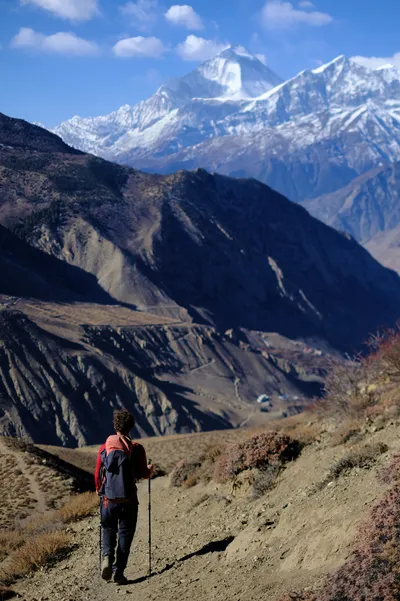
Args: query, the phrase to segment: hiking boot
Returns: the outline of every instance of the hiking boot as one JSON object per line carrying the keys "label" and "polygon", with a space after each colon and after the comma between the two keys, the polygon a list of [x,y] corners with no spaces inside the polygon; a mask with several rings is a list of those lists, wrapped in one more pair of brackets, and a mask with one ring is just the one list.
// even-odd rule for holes
{"label": "hiking boot", "polygon": [[116,584],[123,585],[124,585],[128,584],[128,580],[123,573],[123,571],[116,569],[114,573],[113,580]]}
{"label": "hiking boot", "polygon": [[104,556],[103,558],[101,570],[101,575],[103,579],[108,581],[112,579],[112,561],[110,556]]}

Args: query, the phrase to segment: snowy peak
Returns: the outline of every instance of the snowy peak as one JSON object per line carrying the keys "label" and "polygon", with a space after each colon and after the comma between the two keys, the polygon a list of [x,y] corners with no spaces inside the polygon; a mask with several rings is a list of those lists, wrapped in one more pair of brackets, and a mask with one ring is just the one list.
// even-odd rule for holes
{"label": "snowy peak", "polygon": [[345,55],[340,55],[331,61],[325,64],[324,64],[317,68],[312,71],[315,74],[319,74],[324,72],[328,70],[333,70],[338,68],[342,68],[346,66],[348,66],[349,62]]}
{"label": "snowy peak", "polygon": [[220,86],[222,92],[220,96],[237,100],[239,99],[254,98],[263,94],[273,88],[282,83],[282,79],[280,78],[267,67],[256,57],[240,46],[230,46],[212,59],[200,65],[196,71],[205,79]]}
{"label": "snowy peak", "polygon": [[211,59],[203,63],[193,71],[182,78],[173,80],[162,86],[157,93],[166,95],[175,102],[177,106],[194,98],[232,100],[252,99],[265,93],[284,81],[274,73],[257,58],[241,46],[230,46]]}

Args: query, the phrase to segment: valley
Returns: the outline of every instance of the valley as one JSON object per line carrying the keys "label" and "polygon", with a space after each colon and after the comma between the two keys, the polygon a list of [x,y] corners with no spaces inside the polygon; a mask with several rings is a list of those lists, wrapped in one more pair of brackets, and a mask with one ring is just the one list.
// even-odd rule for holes
{"label": "valley", "polygon": [[396,24],[400,15],[393,3],[371,4],[272,0],[171,5],[153,0],[14,0],[0,3],[2,86],[0,113],[0,476],[3,486],[0,519],[0,601],[118,601],[123,595],[144,601],[400,601],[400,57]]}
{"label": "valley", "polygon": [[[107,162],[71,149],[55,136],[38,127],[0,115],[0,275],[1,310],[0,315],[0,426],[2,434],[23,437],[42,444],[84,445],[96,442],[105,429],[114,408],[125,406],[135,413],[138,436],[253,426],[300,411],[313,396],[321,394],[323,377],[331,355],[359,350],[373,331],[396,323],[400,298],[400,278],[377,263],[354,241],[310,217],[306,211],[255,180],[237,180],[199,170],[158,177]],[[261,394],[271,398],[269,405],[256,403]]]}

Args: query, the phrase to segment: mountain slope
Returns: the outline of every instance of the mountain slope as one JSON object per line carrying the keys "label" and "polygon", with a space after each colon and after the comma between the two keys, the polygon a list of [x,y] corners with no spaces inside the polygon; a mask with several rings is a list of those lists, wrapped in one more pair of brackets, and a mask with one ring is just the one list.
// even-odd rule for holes
{"label": "mountain slope", "polygon": [[[148,175],[70,150],[52,137],[55,151],[50,151],[48,132],[28,125],[29,148],[22,147],[18,138],[7,143],[8,120],[0,118],[0,239],[3,243],[0,265],[0,432],[43,442],[73,445],[95,442],[108,426],[113,409],[122,405],[135,412],[138,435],[159,434],[264,423],[271,415],[260,411],[255,399],[264,392],[273,399],[272,417],[301,410],[308,396],[319,394],[327,351],[359,348],[370,332],[399,318],[400,278],[377,263],[354,241],[317,221],[304,210],[255,180],[235,180],[200,170],[167,176]],[[282,393],[301,398],[293,402],[280,399]]]}
{"label": "mountain slope", "polygon": [[399,234],[400,230],[400,163],[395,163],[389,166],[379,167],[354,180],[347,186],[333,193],[312,200],[305,203],[306,208],[315,216],[331,226],[349,233],[356,239],[367,247],[374,256],[384,264],[399,272],[400,266]]}
{"label": "mountain slope", "polygon": [[33,248],[22,241],[2,226],[0,226],[0,295],[20,297],[34,297],[39,299],[66,302],[79,301],[113,303],[113,299],[99,286],[96,278],[92,275],[44,252]]}
{"label": "mountain slope", "polygon": [[[276,332],[289,337],[319,336],[338,348],[353,348],[363,342],[370,331],[397,318],[400,283],[398,277],[382,268],[357,244],[311,218],[306,211],[256,181],[234,180],[200,171],[163,177],[143,174],[84,155],[21,154],[18,148],[0,148],[0,179],[2,187],[0,222],[17,232],[30,244],[95,276],[103,289],[116,300],[145,311],[177,317],[184,311],[193,321],[215,325],[224,330],[233,327]],[[370,303],[363,302],[367,294]]]}
{"label": "mountain slope", "polygon": [[200,167],[230,175],[256,177],[298,202],[334,191],[348,184],[352,179],[382,163],[400,159],[400,73],[394,68],[368,69],[342,56],[317,69],[305,71],[283,84],[257,59],[242,49],[235,47],[227,50],[170,86],[164,85],[150,98],[133,107],[126,106],[108,116],[86,119],[75,117],[54,129],[65,141],[76,147],[116,161],[153,172],[170,173],[181,168],[193,169]]}
{"label": "mountain slope", "polygon": [[[70,310],[62,306],[20,302],[10,310],[0,310],[0,434],[27,438],[42,443],[72,446],[96,443],[108,435],[114,409],[122,406],[132,410],[136,419],[135,436],[141,436],[226,428],[238,425],[255,413],[254,424],[268,418],[267,414],[257,414],[254,405],[260,391],[277,395],[282,389],[293,394],[316,392],[311,381],[318,381],[318,359],[311,369],[298,357],[296,362],[277,357],[273,360],[259,351],[265,345],[260,338],[258,345],[248,344],[246,349],[213,329],[199,326],[163,323],[155,318],[145,326],[146,316],[115,311],[107,316],[107,310],[93,304],[83,311],[79,305]],[[276,417],[280,416],[279,403],[275,403]]]}

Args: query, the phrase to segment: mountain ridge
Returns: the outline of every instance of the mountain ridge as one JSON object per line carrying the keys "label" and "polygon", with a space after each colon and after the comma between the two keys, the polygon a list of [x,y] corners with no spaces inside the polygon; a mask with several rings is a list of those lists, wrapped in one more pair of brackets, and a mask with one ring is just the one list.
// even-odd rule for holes
{"label": "mountain ridge", "polygon": [[291,79],[280,83],[253,98],[220,95],[220,89],[214,89],[212,94],[195,93],[185,82],[202,80],[202,73],[211,65],[210,71],[219,74],[217,66],[227,53],[236,57],[231,64],[250,62],[261,69],[260,83],[271,85],[271,76],[265,71],[266,67],[255,57],[248,59],[231,47],[174,83],[180,99],[164,85],[151,97],[132,107],[127,105],[107,116],[82,119],[75,117],[54,129],[68,143],[99,156],[151,172],[170,173],[182,168],[189,169],[200,167],[227,175],[257,178],[298,203],[344,187],[353,179],[382,163],[400,160],[400,73],[395,67],[372,70],[342,56],[318,68],[303,71]]}
{"label": "mountain ridge", "polygon": [[[88,155],[71,153],[62,155],[27,156],[15,149],[0,148],[0,160],[6,179],[0,204],[0,223],[20,234],[26,242],[95,276],[105,292],[117,301],[145,311],[154,306],[163,314],[175,317],[184,309],[193,321],[217,326],[223,330],[234,327],[277,332],[288,337],[321,335],[340,348],[361,345],[369,331],[375,330],[374,301],[382,305],[382,321],[397,311],[394,301],[400,280],[393,274],[383,270],[354,242],[316,221],[304,210],[255,180],[236,180],[198,170],[194,172],[181,172],[168,176],[155,176],[115,165]],[[359,302],[368,287],[371,301],[362,318],[354,319],[354,312],[359,312]],[[379,293],[374,291],[378,279],[381,287]],[[293,253],[298,255],[296,267],[292,260]],[[342,280],[340,286],[332,284],[338,278]],[[304,231],[313,232],[308,241]]]}

